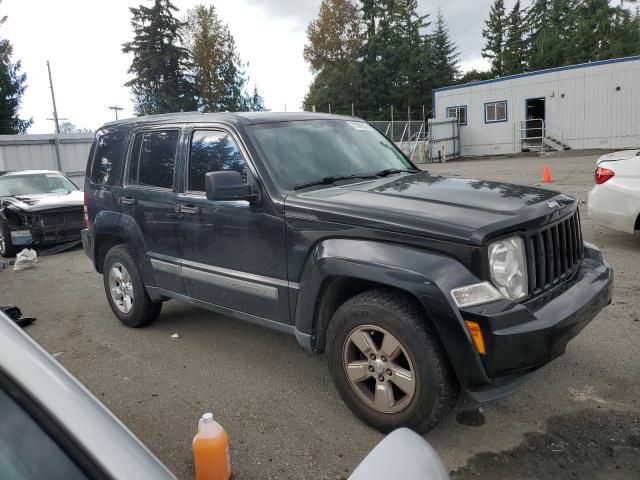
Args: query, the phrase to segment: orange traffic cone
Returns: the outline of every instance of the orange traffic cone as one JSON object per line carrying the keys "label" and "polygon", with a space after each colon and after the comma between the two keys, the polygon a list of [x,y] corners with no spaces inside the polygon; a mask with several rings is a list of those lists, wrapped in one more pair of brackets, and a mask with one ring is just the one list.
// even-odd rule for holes
{"label": "orange traffic cone", "polygon": [[550,172],[549,164],[545,164],[543,171],[542,182],[543,183],[552,183],[553,181]]}

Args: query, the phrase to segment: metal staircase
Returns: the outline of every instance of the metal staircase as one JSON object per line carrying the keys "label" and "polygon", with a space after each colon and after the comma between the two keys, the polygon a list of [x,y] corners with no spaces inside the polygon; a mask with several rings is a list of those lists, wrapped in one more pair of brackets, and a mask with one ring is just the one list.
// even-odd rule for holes
{"label": "metal staircase", "polygon": [[549,122],[542,119],[532,119],[524,121],[519,121],[514,123],[514,151],[540,151],[541,153],[547,151],[562,151],[569,150],[570,146],[564,142],[564,137],[563,130],[559,127]]}

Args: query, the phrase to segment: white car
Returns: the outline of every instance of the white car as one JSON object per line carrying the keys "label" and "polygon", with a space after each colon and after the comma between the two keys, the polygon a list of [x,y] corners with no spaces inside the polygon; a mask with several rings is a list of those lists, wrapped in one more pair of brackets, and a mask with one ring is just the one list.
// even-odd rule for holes
{"label": "white car", "polygon": [[593,221],[601,225],[624,232],[640,234],[640,150],[625,150],[603,155],[597,161],[595,173],[595,185],[588,195],[588,214]]}

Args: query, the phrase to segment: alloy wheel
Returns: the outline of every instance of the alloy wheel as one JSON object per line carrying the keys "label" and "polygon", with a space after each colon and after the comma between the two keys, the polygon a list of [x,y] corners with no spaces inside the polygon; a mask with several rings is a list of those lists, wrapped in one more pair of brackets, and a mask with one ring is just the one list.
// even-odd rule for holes
{"label": "alloy wheel", "polygon": [[416,394],[416,374],[410,357],[405,348],[396,337],[381,327],[369,325],[364,325],[356,328],[350,332],[345,341],[343,348],[343,364],[346,376],[351,386],[358,396],[371,408],[382,413],[397,413],[408,407]]}
{"label": "alloy wheel", "polygon": [[118,309],[125,314],[130,312],[133,306],[134,297],[132,281],[130,275],[124,266],[120,263],[116,262],[111,267],[109,274],[109,288],[110,294],[114,303]]}

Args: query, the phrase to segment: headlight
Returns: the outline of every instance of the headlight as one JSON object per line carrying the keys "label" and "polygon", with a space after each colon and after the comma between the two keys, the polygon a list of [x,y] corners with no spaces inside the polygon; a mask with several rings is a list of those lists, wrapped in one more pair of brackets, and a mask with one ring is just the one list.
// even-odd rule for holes
{"label": "headlight", "polygon": [[528,281],[523,238],[515,236],[491,243],[489,249],[489,263],[490,277],[492,282],[501,294],[510,299],[516,300],[525,296],[528,294]]}

